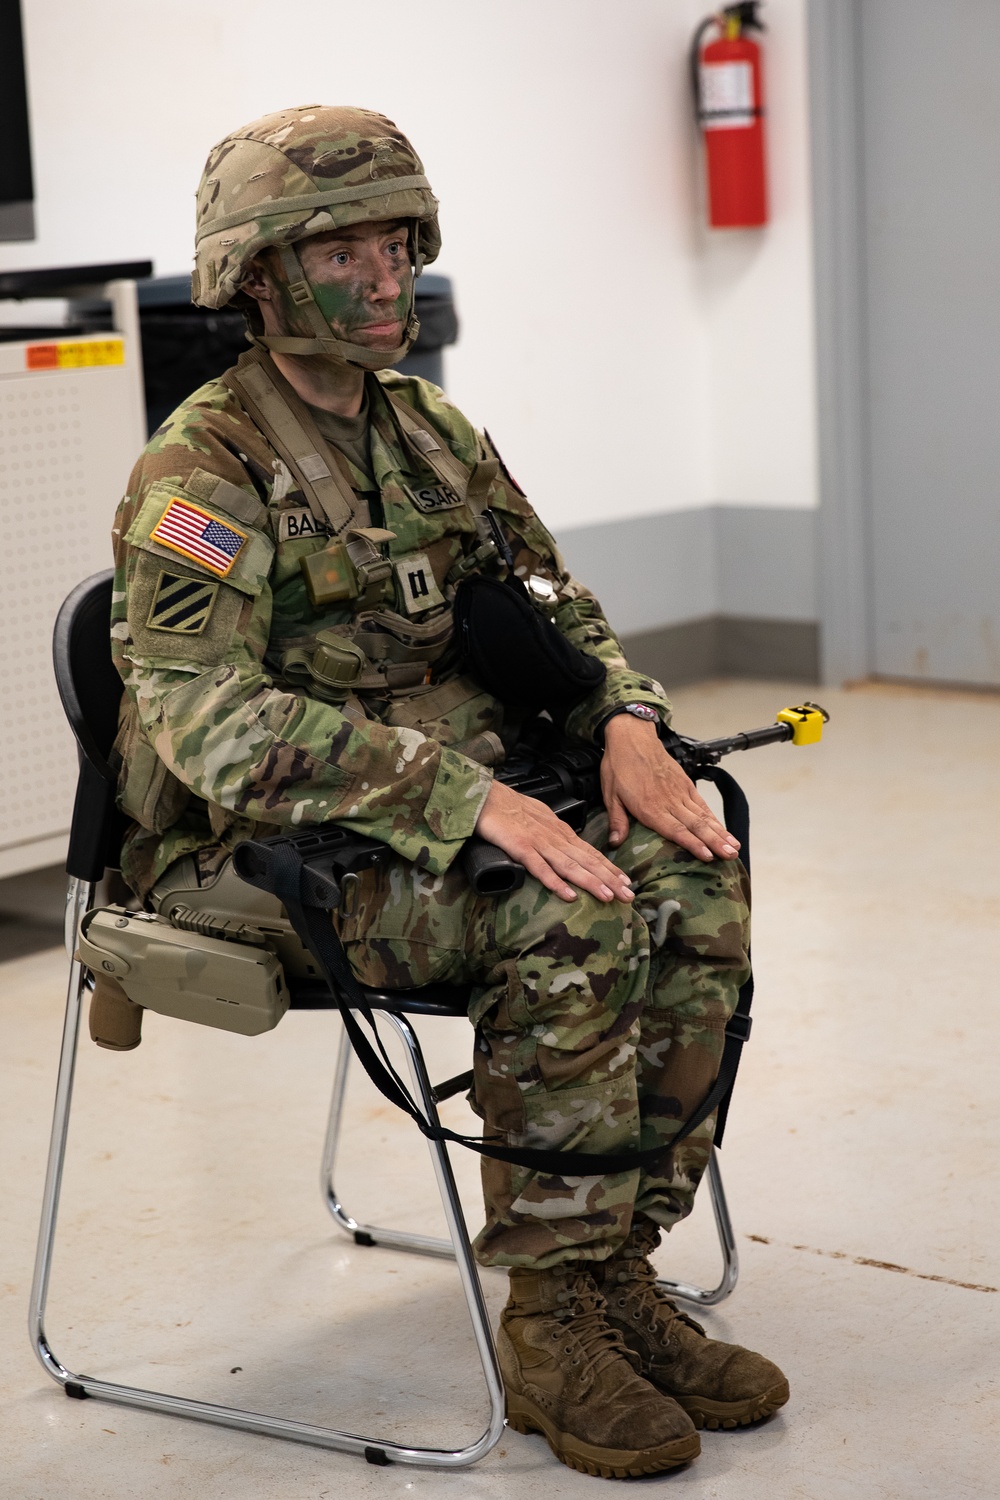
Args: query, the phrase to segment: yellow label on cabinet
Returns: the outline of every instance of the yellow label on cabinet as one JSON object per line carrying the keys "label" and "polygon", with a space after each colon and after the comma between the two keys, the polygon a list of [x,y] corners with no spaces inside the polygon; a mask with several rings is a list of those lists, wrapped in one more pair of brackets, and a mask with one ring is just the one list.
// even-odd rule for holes
{"label": "yellow label on cabinet", "polygon": [[30,370],[46,370],[67,369],[125,364],[124,343],[121,338],[88,340],[69,340],[28,345],[26,349],[26,368]]}

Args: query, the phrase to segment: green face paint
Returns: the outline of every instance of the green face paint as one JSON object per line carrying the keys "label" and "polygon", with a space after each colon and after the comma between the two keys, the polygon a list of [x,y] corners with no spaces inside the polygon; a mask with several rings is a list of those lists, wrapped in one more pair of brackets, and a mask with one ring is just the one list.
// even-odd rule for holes
{"label": "green face paint", "polygon": [[[390,305],[383,302],[374,307],[369,300],[372,285],[370,276],[359,272],[341,281],[309,281],[315,301],[336,338],[350,342],[357,330],[372,323],[397,321],[405,327],[411,307],[412,269],[404,259],[394,272],[399,288],[399,294]],[[274,287],[279,296],[282,323],[290,333],[311,336],[312,329],[301,308],[292,300],[287,283],[281,281]]]}
{"label": "green face paint", "polygon": [[409,267],[400,267],[398,274],[400,293],[392,304],[382,304],[375,309],[368,300],[367,293],[370,289],[367,278],[358,277],[342,283],[311,282],[315,301],[337,338],[351,341],[354,333],[364,326],[379,322],[397,321],[405,326],[410,310],[412,276]]}
{"label": "green face paint", "polygon": [[[418,326],[413,316],[413,271],[406,248],[405,236],[382,232],[377,237],[344,234],[348,244],[342,246],[325,235],[301,257],[292,247],[279,253],[280,263],[268,277],[272,299],[271,333],[263,341],[290,354],[309,352],[315,359],[359,364],[362,368],[379,369],[397,362],[412,344]],[[294,301],[291,288],[299,289],[304,281],[311,292],[303,303]],[[349,241],[361,241],[357,249]]]}

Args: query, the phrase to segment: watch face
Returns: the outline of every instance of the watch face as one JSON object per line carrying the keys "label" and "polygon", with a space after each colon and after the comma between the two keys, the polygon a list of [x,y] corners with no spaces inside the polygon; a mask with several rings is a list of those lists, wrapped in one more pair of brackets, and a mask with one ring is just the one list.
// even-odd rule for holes
{"label": "watch face", "polygon": [[659,716],[656,710],[651,706],[647,704],[637,703],[631,703],[624,705],[625,711],[638,718],[653,722],[658,722]]}

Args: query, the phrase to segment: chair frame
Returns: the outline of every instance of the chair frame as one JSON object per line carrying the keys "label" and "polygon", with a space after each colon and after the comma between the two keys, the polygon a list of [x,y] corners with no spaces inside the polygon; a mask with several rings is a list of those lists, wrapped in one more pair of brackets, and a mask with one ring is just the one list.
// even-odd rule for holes
{"label": "chair frame", "polygon": [[[365,1436],[334,1428],[104,1380],[72,1371],[54,1353],[44,1327],[69,1126],[83,1001],[87,988],[85,969],[75,956],[71,961],[52,1129],[29,1314],[29,1329],[34,1350],[46,1372],[74,1399],[93,1397],[160,1414],[184,1416],[226,1427],[309,1443],[361,1456],[375,1464],[396,1463],[455,1469],[476,1463],[497,1443],[505,1424],[505,1398],[490,1323],[446,1146],[438,1141],[428,1143],[450,1237],[448,1254],[456,1260],[489,1399],[489,1419],[481,1436],[468,1446],[452,1449],[403,1445],[383,1438]],[[416,1033],[404,1015],[388,1008],[390,997],[372,997],[371,1003],[403,1040],[413,1087],[430,1124],[439,1124],[436,1102]],[[95,901],[95,884],[71,877],[67,899],[66,931],[71,953],[75,953],[79,922]]]}
{"label": "chair frame", "polygon": [[[335,1222],[360,1245],[376,1245],[455,1260],[487,1391],[490,1415],[480,1436],[467,1446],[451,1449],[406,1445],[335,1428],[104,1380],[71,1370],[55,1354],[46,1333],[45,1322],[68,1137],[83,1001],[88,989],[87,971],[76,956],[80,923],[95,901],[98,877],[111,844],[114,821],[114,776],[78,697],[71,664],[74,625],[88,609],[93,615],[110,596],[111,572],[86,580],[66,599],[57,621],[54,652],[60,693],[81,751],[81,768],[70,848],[65,934],[70,966],[51,1134],[29,1311],[29,1333],[42,1368],[74,1399],[97,1398],[151,1412],[182,1416],[229,1428],[289,1439],[361,1456],[374,1465],[397,1463],[447,1469],[469,1466],[485,1456],[499,1440],[505,1423],[505,1396],[491,1327],[446,1144],[427,1141],[448,1230],[447,1239],[360,1224],[344,1210],[334,1185],[352,1047],[342,1034],[321,1167],[321,1195]],[[414,1093],[429,1125],[439,1126],[437,1102],[460,1089],[461,1079],[433,1088],[419,1040],[407,1013],[455,1014],[444,1006],[420,1000],[421,991],[393,993],[368,990],[366,996],[373,1012],[386,1021],[403,1045]],[[665,1279],[659,1284],[678,1297],[704,1306],[718,1304],[732,1293],[738,1277],[738,1256],[714,1146],[708,1168],[710,1191],[723,1260],[723,1279],[711,1290]]]}

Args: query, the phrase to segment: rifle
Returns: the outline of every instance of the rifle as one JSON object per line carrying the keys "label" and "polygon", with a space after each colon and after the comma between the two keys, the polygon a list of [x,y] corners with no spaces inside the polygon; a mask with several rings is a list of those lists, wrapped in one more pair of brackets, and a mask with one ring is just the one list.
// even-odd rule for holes
{"label": "rifle", "polygon": [[[233,858],[239,875],[253,885],[269,890],[272,850],[292,840],[303,861],[304,894],[331,909],[339,905],[341,880],[392,859],[391,846],[332,823],[239,845]],[[549,738],[531,736],[494,775],[520,793],[542,800],[577,832],[581,832],[592,809],[601,805],[600,770],[602,751],[598,747],[564,740],[549,724]],[[661,731],[663,744],[693,780],[703,779],[729,753],[783,741],[801,745],[819,741],[829,716],[820,706],[809,702],[779,711],[774,724],[720,739],[698,741],[670,730]],[[474,836],[467,841],[461,856],[463,870],[478,895],[503,895],[519,889],[527,876],[523,866],[495,845]]]}
{"label": "rifle", "polygon": [[[517,751],[513,759],[495,770],[495,778],[524,795],[543,801],[579,835],[591,811],[601,805],[600,766],[603,752],[597,746],[565,744],[537,757]],[[819,741],[829,714],[817,704],[808,702],[780,710],[772,725],[713,740],[699,741],[667,729],[660,732],[663,745],[693,781],[704,779],[725,755],[783,741],[801,745]],[[481,895],[504,895],[519,889],[525,880],[525,868],[498,847],[475,836],[467,841],[461,857],[462,867],[471,886]]]}

